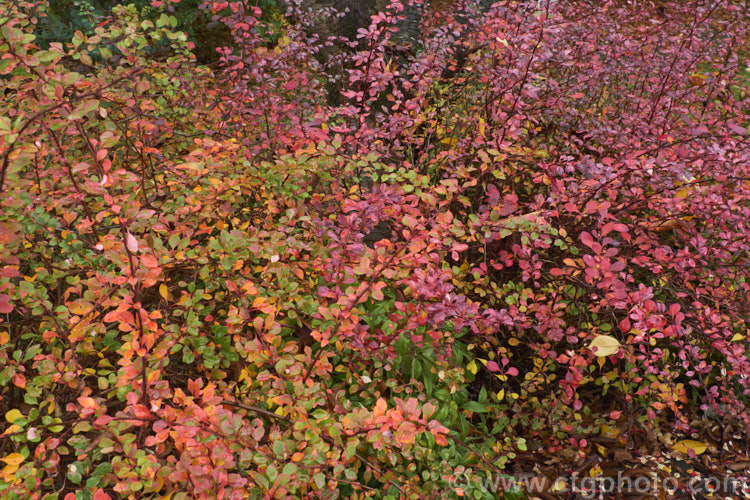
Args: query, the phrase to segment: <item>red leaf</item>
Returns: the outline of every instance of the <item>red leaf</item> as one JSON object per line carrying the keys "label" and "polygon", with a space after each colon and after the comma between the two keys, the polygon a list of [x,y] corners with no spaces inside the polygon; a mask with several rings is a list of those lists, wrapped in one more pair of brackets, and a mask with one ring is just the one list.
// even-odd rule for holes
{"label": "red leaf", "polygon": [[134,416],[138,418],[145,419],[149,418],[150,417],[150,413],[148,409],[144,405],[140,404],[137,404],[132,407],[133,413]]}
{"label": "red leaf", "polygon": [[494,361],[489,361],[487,362],[486,367],[489,371],[494,372],[500,371],[500,368],[498,364]]}
{"label": "red leaf", "polygon": [[0,222],[0,244],[8,244],[12,242],[16,239],[16,232],[20,229],[20,225],[10,222]]}
{"label": "red leaf", "polygon": [[619,326],[622,332],[626,333],[630,331],[631,329],[631,324],[628,318],[625,318],[619,322]]}
{"label": "red leaf", "polygon": [[6,277],[10,278],[19,276],[19,272],[17,268],[10,266],[4,266],[0,271],[0,276]]}
{"label": "red leaf", "polygon": [[569,212],[574,213],[578,213],[579,211],[578,207],[574,204],[569,202],[567,203],[565,203],[564,208],[566,210]]}
{"label": "red leaf", "polygon": [[103,489],[99,489],[94,493],[93,497],[93,500],[111,500],[111,497],[106,493],[105,493]]}
{"label": "red leaf", "polygon": [[581,233],[580,237],[580,241],[585,245],[591,247],[593,243],[593,238],[591,234],[585,231]]}
{"label": "red leaf", "polygon": [[0,294],[0,313],[7,314],[13,311],[14,305],[10,303],[10,297],[5,294]]}

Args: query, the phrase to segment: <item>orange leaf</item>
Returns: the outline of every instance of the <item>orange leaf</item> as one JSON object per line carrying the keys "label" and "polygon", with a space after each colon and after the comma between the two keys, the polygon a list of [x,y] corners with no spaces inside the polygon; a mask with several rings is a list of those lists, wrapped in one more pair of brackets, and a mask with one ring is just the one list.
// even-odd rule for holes
{"label": "orange leaf", "polygon": [[12,381],[14,385],[22,389],[26,387],[26,380],[23,374],[18,373],[13,376]]}
{"label": "orange leaf", "polygon": [[98,407],[97,403],[96,402],[93,398],[89,397],[78,397],[78,402],[83,408],[88,409],[97,409]]}
{"label": "orange leaf", "polygon": [[159,267],[159,265],[158,261],[155,256],[149,254],[145,254],[141,256],[141,260],[142,262],[145,266],[146,267],[150,269],[154,269]]}
{"label": "orange leaf", "polygon": [[387,409],[387,405],[386,401],[382,398],[379,398],[376,403],[375,407],[373,411],[373,417],[376,419],[384,415]]}

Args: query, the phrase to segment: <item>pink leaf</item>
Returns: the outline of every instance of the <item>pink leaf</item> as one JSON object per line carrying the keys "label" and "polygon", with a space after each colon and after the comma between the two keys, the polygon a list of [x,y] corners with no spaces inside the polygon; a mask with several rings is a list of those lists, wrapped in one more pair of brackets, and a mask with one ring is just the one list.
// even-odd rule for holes
{"label": "pink leaf", "polygon": [[5,277],[11,278],[19,276],[20,274],[17,268],[9,266],[7,266],[0,269],[0,276]]}
{"label": "pink leaf", "polygon": [[131,253],[135,253],[138,252],[139,248],[138,242],[136,238],[129,232],[128,232],[126,236],[126,244],[127,248]]}
{"label": "pink leaf", "polygon": [[7,314],[13,311],[14,305],[10,303],[10,297],[5,294],[0,294],[0,313]]}
{"label": "pink leaf", "polygon": [[743,127],[730,123],[729,125],[728,123],[728,128],[733,132],[740,135],[747,135],[748,131]]}
{"label": "pink leaf", "polygon": [[593,243],[593,238],[591,234],[585,231],[581,233],[580,237],[580,241],[585,245],[591,247]]}

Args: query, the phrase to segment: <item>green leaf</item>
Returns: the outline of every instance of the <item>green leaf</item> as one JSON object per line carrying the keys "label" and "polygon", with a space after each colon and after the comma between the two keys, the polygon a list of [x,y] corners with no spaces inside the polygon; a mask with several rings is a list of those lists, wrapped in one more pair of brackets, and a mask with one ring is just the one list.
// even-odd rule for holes
{"label": "green leaf", "polygon": [[68,115],[67,120],[74,121],[80,119],[88,113],[98,109],[100,104],[99,100],[94,99],[90,99],[85,101],[80,104]]}
{"label": "green leaf", "polygon": [[488,412],[488,410],[486,406],[479,403],[475,401],[469,401],[464,405],[464,409],[471,411],[475,413],[484,413]]}

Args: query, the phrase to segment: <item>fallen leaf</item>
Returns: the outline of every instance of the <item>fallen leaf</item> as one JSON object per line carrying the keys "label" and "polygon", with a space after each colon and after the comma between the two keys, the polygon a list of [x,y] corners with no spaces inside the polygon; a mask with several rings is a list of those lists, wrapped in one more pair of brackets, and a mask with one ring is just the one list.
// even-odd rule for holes
{"label": "fallen leaf", "polygon": [[706,444],[699,441],[689,440],[683,440],[674,444],[673,449],[675,451],[686,454],[689,454],[689,450],[695,451],[696,456],[705,452],[707,448]]}
{"label": "fallen leaf", "polygon": [[604,357],[612,355],[619,351],[620,345],[619,340],[607,335],[599,335],[592,340],[588,347],[592,350],[597,357]]}

